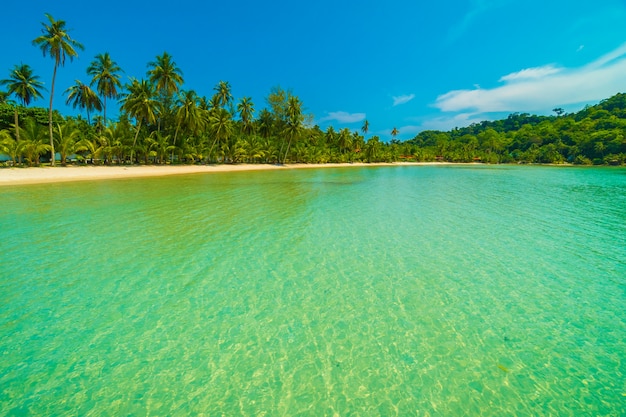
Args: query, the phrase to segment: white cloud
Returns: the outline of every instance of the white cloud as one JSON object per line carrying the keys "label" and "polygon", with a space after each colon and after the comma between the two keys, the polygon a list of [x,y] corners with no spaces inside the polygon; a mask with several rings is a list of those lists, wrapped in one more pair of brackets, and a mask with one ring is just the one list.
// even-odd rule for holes
{"label": "white cloud", "polygon": [[434,106],[445,112],[468,112],[478,113],[532,111],[545,111],[557,106],[596,101],[609,97],[626,88],[626,43],[615,50],[582,67],[576,68],[557,68],[551,65],[535,68],[531,68],[503,76],[500,80],[504,85],[490,89],[454,90],[439,96]]}
{"label": "white cloud", "polygon": [[415,94],[410,94],[408,95],[394,96],[392,97],[393,101],[393,106],[396,106],[401,105],[407,103],[413,99],[415,98]]}
{"label": "white cloud", "polygon": [[366,113],[349,113],[342,111],[338,111],[336,112],[329,112],[327,116],[320,119],[319,122],[332,121],[337,121],[341,123],[354,123],[362,121],[366,118]]}
{"label": "white cloud", "polygon": [[501,77],[499,81],[511,81],[533,79],[543,78],[544,77],[555,74],[561,71],[559,68],[556,68],[552,65],[547,65],[547,66],[524,69],[520,71],[506,75]]}

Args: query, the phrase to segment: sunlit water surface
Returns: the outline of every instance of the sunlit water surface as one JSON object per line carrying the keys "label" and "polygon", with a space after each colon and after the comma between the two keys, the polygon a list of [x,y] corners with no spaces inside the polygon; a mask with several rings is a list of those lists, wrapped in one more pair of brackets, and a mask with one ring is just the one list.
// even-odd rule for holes
{"label": "sunlit water surface", "polygon": [[462,166],[458,167],[397,167],[321,169],[266,172],[247,172],[0,188],[0,415],[155,416],[214,415],[277,416],[482,416],[624,416],[626,408],[626,169]]}

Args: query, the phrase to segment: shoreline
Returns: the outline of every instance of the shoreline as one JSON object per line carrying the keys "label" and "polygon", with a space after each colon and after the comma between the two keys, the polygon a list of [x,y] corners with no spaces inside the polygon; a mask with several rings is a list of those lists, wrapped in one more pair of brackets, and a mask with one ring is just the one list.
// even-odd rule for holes
{"label": "shoreline", "polygon": [[296,164],[274,165],[270,164],[202,165],[146,165],[124,166],[88,166],[5,168],[0,168],[0,187],[5,186],[53,183],[102,180],[139,178],[206,173],[217,173],[249,171],[321,168],[366,167],[385,166],[400,166],[457,165],[452,163],[442,162],[400,162],[398,163],[339,163],[317,164]]}

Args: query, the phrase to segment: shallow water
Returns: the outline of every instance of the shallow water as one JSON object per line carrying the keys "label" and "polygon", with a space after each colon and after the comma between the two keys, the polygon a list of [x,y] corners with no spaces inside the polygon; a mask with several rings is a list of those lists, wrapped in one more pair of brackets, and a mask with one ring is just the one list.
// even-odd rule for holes
{"label": "shallow water", "polygon": [[0,258],[0,415],[340,415],[384,416],[625,415],[626,400],[626,169],[492,166],[428,167],[377,167],[229,173],[2,188]]}

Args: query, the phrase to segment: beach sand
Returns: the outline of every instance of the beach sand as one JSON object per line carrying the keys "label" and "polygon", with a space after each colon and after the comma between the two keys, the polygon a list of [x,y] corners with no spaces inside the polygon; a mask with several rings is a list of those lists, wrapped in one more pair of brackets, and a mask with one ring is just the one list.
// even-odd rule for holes
{"label": "beach sand", "polygon": [[368,164],[364,163],[342,164],[290,164],[282,165],[260,164],[188,165],[110,166],[85,166],[51,167],[11,168],[0,168],[0,186],[49,183],[81,181],[107,179],[115,179],[145,177],[153,177],[188,174],[226,172],[262,170],[276,170],[310,168],[374,166],[428,165],[445,165],[445,163],[382,163]]}

